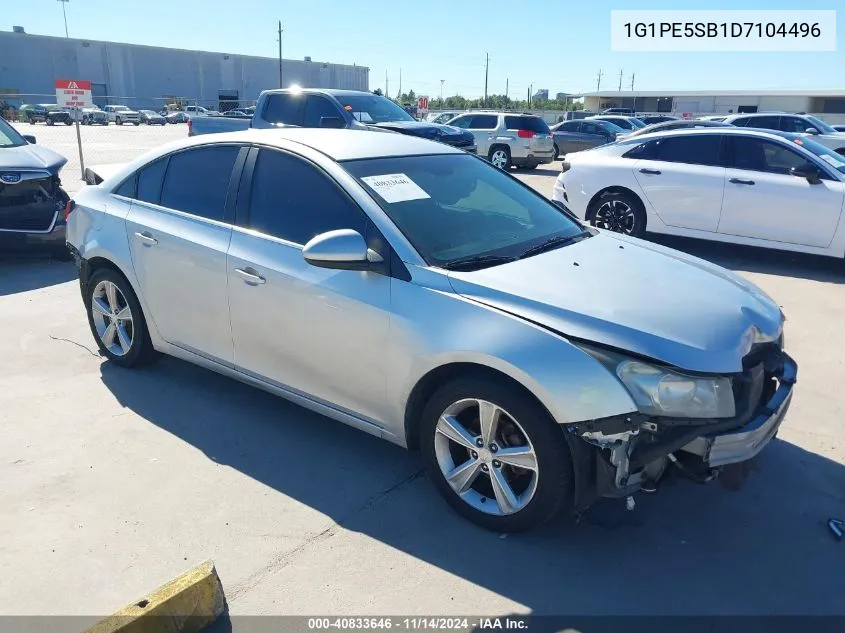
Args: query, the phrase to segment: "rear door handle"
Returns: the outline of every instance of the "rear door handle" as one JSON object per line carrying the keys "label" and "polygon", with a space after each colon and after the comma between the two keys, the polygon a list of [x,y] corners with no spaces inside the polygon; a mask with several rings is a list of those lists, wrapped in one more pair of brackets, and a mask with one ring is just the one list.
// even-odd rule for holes
{"label": "rear door handle", "polygon": [[233,270],[242,277],[246,283],[253,285],[266,284],[266,279],[258,274],[258,272],[251,268],[241,269],[242,268],[237,268]]}
{"label": "rear door handle", "polygon": [[736,178],[730,178],[729,181],[730,183],[746,185],[755,185],[755,182],[753,180]]}
{"label": "rear door handle", "polygon": [[142,232],[135,232],[135,236],[145,243],[145,245],[153,245],[158,244],[158,240],[153,237],[152,234],[147,231]]}
{"label": "rear door handle", "polygon": [[655,169],[645,168],[641,168],[643,169],[639,169],[640,173],[652,175],[660,175],[661,171]]}

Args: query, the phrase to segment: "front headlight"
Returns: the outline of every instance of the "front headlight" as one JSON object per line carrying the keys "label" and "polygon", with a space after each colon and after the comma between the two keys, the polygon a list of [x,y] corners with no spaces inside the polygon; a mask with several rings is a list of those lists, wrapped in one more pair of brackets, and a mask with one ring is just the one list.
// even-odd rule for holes
{"label": "front headlight", "polygon": [[633,398],[640,412],[656,416],[688,418],[730,418],[736,415],[731,379],[724,377],[707,377],[687,375],[667,368],[636,360],[609,351],[584,347],[583,349],[600,361],[617,376]]}

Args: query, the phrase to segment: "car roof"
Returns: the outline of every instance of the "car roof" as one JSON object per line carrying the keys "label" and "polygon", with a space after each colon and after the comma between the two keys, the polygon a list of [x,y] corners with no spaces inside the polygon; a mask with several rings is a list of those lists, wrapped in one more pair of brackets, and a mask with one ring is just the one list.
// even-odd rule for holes
{"label": "car roof", "polygon": [[[230,142],[253,143],[281,147],[283,141],[294,142],[321,152],[335,161],[415,155],[444,154],[462,154],[461,150],[441,143],[398,133],[377,131],[292,127],[261,130],[252,129],[237,132],[191,137],[192,142],[182,142],[179,146],[184,147],[212,142]],[[171,146],[168,150],[178,149]]]}
{"label": "car roof", "polygon": [[337,97],[340,96],[378,96],[373,93],[368,91],[319,88],[304,88],[300,89],[270,89],[263,92],[270,94],[291,93],[316,94],[324,94]]}
{"label": "car roof", "polygon": [[698,128],[685,128],[679,129],[658,131],[639,135],[632,139],[640,142],[656,138],[702,134],[719,134],[755,136],[765,138],[777,138],[790,140],[806,138],[800,134],[763,129],[742,127],[731,127],[727,126],[719,127],[708,127]]}

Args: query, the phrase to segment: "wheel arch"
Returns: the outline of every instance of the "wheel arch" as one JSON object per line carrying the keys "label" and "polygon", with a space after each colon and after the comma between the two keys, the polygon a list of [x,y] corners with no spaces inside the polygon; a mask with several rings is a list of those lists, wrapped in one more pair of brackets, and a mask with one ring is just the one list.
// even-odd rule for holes
{"label": "wheel arch", "polygon": [[506,143],[498,142],[494,142],[490,147],[488,151],[488,157],[491,156],[494,151],[498,149],[502,149],[506,151],[510,157],[511,151],[509,145]]}
{"label": "wheel arch", "polygon": [[588,201],[585,219],[588,222],[592,221],[594,215],[598,205],[596,204],[603,195],[610,193],[618,193],[632,196],[640,205],[642,211],[646,213],[646,207],[644,202],[638,194],[630,188],[620,185],[611,185],[600,190]]}

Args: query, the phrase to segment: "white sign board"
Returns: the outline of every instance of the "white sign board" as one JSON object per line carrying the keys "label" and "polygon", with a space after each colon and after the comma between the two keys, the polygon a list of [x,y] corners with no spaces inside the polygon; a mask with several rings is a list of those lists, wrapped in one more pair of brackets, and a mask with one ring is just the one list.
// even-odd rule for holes
{"label": "white sign board", "polygon": [[92,107],[92,103],[91,82],[86,80],[59,80],[55,80],[56,98],[57,103],[60,107],[73,108],[85,108]]}
{"label": "white sign board", "polygon": [[398,173],[364,177],[361,179],[374,190],[381,197],[388,203],[394,203],[415,200],[430,198],[430,196],[404,173]]}

